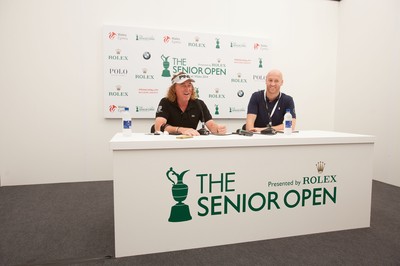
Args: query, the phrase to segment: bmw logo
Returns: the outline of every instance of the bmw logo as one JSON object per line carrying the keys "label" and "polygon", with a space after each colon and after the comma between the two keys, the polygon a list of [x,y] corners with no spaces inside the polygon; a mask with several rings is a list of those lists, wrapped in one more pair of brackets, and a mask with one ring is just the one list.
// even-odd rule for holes
{"label": "bmw logo", "polygon": [[146,52],[143,53],[143,58],[146,60],[150,59],[151,55],[150,53],[146,51]]}
{"label": "bmw logo", "polygon": [[244,94],[243,90],[239,90],[237,93],[237,94],[239,97],[243,97],[244,95]]}

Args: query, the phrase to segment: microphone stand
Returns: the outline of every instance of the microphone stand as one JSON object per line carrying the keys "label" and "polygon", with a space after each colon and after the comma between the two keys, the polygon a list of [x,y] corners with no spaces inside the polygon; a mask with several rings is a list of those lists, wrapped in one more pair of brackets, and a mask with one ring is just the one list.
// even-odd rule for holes
{"label": "microphone stand", "polygon": [[272,128],[272,123],[271,116],[269,112],[267,112],[269,117],[269,122],[266,129],[263,130],[259,133],[263,134],[270,135],[275,135],[277,133],[275,129]]}
{"label": "microphone stand", "polygon": [[203,121],[202,122],[202,128],[198,130],[199,134],[202,135],[209,135],[210,133],[205,127],[205,125]]}

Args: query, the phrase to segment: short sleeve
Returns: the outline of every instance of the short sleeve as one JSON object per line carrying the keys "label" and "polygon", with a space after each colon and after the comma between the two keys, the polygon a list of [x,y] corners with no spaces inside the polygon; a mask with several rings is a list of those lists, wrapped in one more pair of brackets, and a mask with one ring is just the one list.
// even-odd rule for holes
{"label": "short sleeve", "polygon": [[258,115],[259,111],[259,93],[261,92],[254,92],[251,97],[249,101],[248,107],[247,109],[247,113],[249,114],[253,114]]}
{"label": "short sleeve", "polygon": [[158,105],[156,113],[156,117],[162,117],[168,120],[169,114],[168,107],[168,103],[166,98],[162,98],[160,101],[159,105]]}

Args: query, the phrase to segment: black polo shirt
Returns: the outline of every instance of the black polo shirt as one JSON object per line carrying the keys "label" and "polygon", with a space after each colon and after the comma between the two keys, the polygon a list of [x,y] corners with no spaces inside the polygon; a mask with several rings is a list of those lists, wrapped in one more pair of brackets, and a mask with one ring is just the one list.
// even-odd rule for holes
{"label": "black polo shirt", "polygon": [[203,101],[199,99],[189,101],[188,106],[184,113],[178,106],[177,102],[170,102],[167,98],[163,98],[160,102],[156,113],[156,117],[164,117],[167,121],[166,123],[172,126],[192,128],[197,130],[198,123],[202,121],[202,112],[204,115],[204,123],[212,119],[212,117],[207,107]]}
{"label": "black polo shirt", "polygon": [[271,114],[276,102],[277,105],[273,114],[271,118],[272,122],[272,126],[278,125],[283,123],[284,115],[286,113],[286,109],[290,109],[293,118],[296,118],[296,115],[294,101],[292,97],[281,92],[280,100],[276,99],[273,101],[267,103],[265,95],[265,90],[261,90],[253,93],[250,99],[247,113],[257,115],[254,125],[256,127],[266,127],[269,122],[269,117],[267,111],[267,104],[268,106],[268,110]]}

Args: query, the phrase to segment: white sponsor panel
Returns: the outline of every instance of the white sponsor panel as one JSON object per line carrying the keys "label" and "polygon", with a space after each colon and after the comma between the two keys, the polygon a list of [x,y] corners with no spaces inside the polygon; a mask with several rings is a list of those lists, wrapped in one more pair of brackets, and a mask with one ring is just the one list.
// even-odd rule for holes
{"label": "white sponsor panel", "polygon": [[106,25],[103,30],[104,56],[104,118],[121,118],[120,110],[126,106],[130,108],[132,117],[137,118],[154,118],[160,99],[165,96],[167,90],[170,85],[173,74],[182,71],[190,74],[195,81],[194,86],[199,98],[205,102],[214,118],[246,118],[247,106],[251,94],[255,91],[264,89],[265,74],[268,68],[268,43],[266,39],[215,34],[154,29]]}

